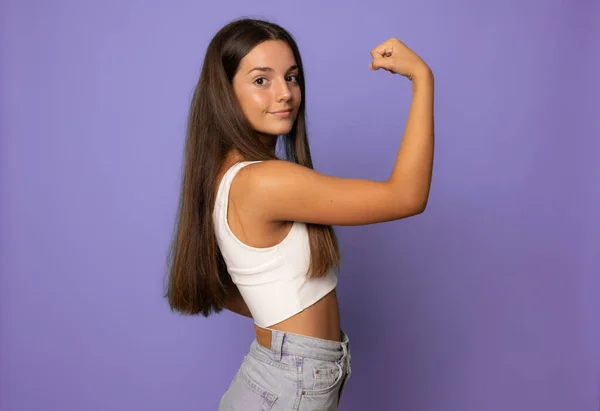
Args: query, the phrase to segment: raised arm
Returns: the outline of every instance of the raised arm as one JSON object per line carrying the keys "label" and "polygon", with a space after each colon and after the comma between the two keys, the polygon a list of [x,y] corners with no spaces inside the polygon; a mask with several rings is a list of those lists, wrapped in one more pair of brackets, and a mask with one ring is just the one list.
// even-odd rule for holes
{"label": "raised arm", "polygon": [[244,202],[259,212],[262,217],[270,221],[297,221],[328,225],[362,225],[396,220],[418,214],[425,210],[428,200],[432,175],[434,144],[434,78],[431,70],[423,60],[397,39],[390,39],[374,49],[371,53],[373,58],[371,69],[376,70],[380,68],[406,77],[412,81],[412,101],[406,125],[394,167],[388,180],[381,182],[362,179],[353,179],[333,177],[287,161],[267,161],[247,166],[234,181],[231,190],[244,190],[238,194],[246,197]]}

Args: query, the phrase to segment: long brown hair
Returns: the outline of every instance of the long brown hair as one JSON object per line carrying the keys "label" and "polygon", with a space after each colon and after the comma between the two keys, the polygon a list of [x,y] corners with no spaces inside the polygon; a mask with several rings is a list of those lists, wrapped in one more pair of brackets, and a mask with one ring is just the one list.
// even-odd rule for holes
{"label": "long brown hair", "polygon": [[[210,43],[206,52],[200,76],[192,100],[189,114],[182,175],[182,184],[176,224],[168,255],[169,273],[166,294],[171,310],[193,315],[200,313],[206,317],[223,309],[232,283],[216,240],[212,215],[216,194],[215,190],[219,172],[229,151],[235,148],[246,161],[277,159],[276,154],[263,144],[243,114],[233,92],[232,81],[242,58],[260,43],[269,40],[283,40],[289,45],[293,52],[299,72],[298,82],[301,89],[302,98],[296,121],[289,134],[280,137],[285,150],[286,160],[311,168],[313,167],[307,136],[305,106],[306,99],[303,66],[297,44],[291,34],[278,25],[267,21],[243,18],[229,23],[216,34]],[[336,235],[331,226],[307,224],[310,242],[311,259],[307,276],[311,278],[323,276],[333,267],[339,270],[340,256]]]}

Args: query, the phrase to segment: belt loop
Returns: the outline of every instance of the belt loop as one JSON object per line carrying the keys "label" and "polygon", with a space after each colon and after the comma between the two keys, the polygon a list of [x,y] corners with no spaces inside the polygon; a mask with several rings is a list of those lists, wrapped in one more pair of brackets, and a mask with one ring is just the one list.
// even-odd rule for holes
{"label": "belt loop", "polygon": [[284,333],[283,332],[275,330],[271,330],[271,348],[273,356],[275,361],[281,361]]}
{"label": "belt loop", "polygon": [[351,367],[351,352],[350,343],[348,340],[346,343],[347,359],[348,372],[348,376],[349,378],[352,372]]}
{"label": "belt loop", "polygon": [[351,373],[351,355],[350,350],[349,341],[345,341],[341,343],[342,345],[343,354],[342,361],[346,363],[346,369],[348,376],[348,378]]}

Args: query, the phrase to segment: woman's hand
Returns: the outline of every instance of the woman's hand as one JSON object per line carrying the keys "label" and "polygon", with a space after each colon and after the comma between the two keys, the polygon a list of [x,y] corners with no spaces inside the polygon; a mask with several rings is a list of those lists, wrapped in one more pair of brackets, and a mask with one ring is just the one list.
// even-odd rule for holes
{"label": "woman's hand", "polygon": [[371,70],[383,69],[389,72],[402,75],[412,81],[415,77],[424,76],[430,76],[432,73],[428,65],[419,56],[403,43],[399,40],[395,38],[391,38],[377,46],[371,51],[372,61],[369,66]]}

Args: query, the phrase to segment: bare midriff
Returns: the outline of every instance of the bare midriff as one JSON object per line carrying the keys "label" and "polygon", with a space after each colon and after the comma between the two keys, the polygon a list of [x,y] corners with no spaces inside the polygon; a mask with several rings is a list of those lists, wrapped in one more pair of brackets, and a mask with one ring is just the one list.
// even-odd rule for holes
{"label": "bare midriff", "polygon": [[299,313],[279,323],[270,326],[267,328],[276,330],[339,342],[341,338],[339,306],[335,289],[324,297]]}

